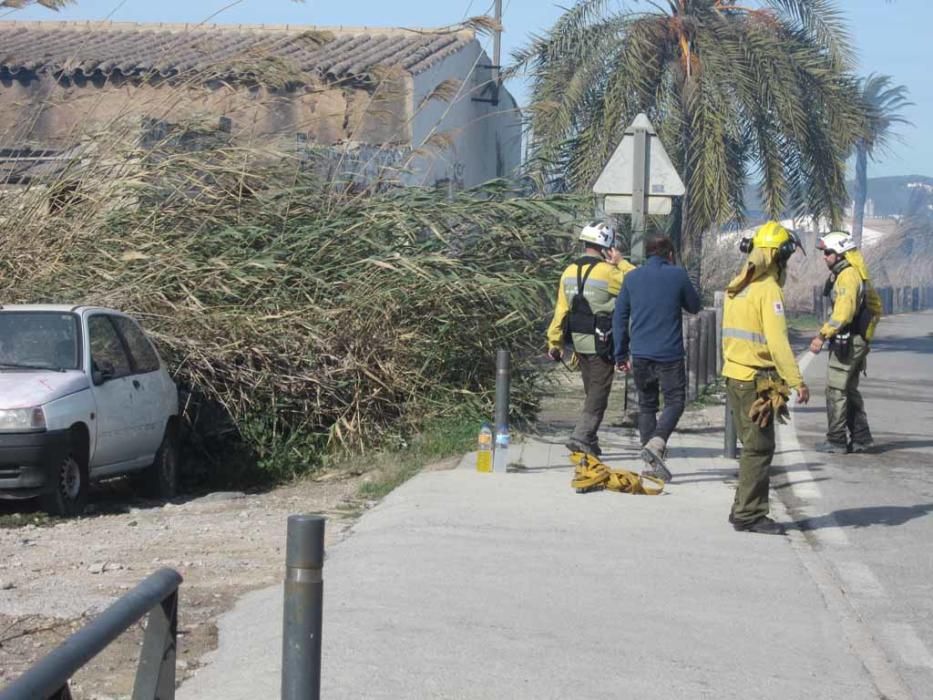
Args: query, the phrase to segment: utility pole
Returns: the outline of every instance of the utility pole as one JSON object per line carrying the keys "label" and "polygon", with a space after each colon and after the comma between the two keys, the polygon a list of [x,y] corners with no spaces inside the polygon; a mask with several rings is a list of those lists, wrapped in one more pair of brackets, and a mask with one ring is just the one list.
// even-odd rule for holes
{"label": "utility pole", "polygon": [[490,69],[491,73],[490,80],[483,88],[481,97],[473,97],[472,101],[487,103],[498,107],[501,87],[501,46],[502,24],[502,0],[494,0],[494,14],[495,28],[493,32],[493,51],[492,64],[481,64],[476,67]]}
{"label": "utility pole", "polygon": [[496,22],[496,27],[493,38],[493,60],[492,71],[493,89],[492,104],[497,107],[499,100],[499,94],[501,86],[501,46],[502,24],[502,0],[495,0],[494,7],[494,18]]}

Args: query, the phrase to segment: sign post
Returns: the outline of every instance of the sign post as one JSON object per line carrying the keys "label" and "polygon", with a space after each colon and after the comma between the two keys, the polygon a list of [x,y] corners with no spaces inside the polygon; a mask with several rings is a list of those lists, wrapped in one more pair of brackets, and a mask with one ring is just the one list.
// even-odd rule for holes
{"label": "sign post", "polygon": [[685,192],[685,187],[648,118],[645,114],[639,114],[625,132],[621,141],[593,187],[593,193],[604,198],[604,211],[608,214],[631,214],[632,228],[631,258],[636,265],[644,260],[644,241],[647,215],[665,215],[671,213],[673,196],[682,196]]}

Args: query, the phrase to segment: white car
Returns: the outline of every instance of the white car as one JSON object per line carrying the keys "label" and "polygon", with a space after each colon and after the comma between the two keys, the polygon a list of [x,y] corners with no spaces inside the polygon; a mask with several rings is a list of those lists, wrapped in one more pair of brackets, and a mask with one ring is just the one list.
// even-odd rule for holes
{"label": "white car", "polygon": [[178,391],[152,344],[134,320],[120,312],[104,308],[62,305],[0,305],[0,498],[40,498],[44,509],[56,515],[75,516],[84,510],[90,481],[136,472],[144,478],[149,495],[165,499],[174,496],[178,478],[176,443],[178,427]]}

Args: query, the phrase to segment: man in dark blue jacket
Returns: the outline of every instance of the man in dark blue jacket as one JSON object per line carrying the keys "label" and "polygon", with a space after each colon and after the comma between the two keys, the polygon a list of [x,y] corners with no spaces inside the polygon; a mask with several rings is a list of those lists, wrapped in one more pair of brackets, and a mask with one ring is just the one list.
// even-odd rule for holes
{"label": "man in dark blue jacket", "polygon": [[[684,410],[686,395],[685,355],[682,328],[682,310],[695,314],[701,310],[701,301],[685,270],[673,264],[674,249],[670,237],[655,234],[646,241],[647,260],[642,266],[626,275],[614,310],[613,321],[614,353],[618,370],[632,372],[639,399],[639,429],[643,459],[649,464],[644,474],[670,481],[672,476],[664,461],[667,442]],[[664,398],[664,409],[658,419],[659,389]]]}

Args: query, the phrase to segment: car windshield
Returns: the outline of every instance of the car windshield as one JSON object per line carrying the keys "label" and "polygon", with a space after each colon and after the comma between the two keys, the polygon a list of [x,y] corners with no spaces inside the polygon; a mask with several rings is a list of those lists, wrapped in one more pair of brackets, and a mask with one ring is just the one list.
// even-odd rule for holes
{"label": "car windshield", "polygon": [[45,369],[60,370],[77,369],[81,366],[78,339],[78,320],[76,315],[71,313],[38,311],[0,311],[0,370],[19,369]]}

